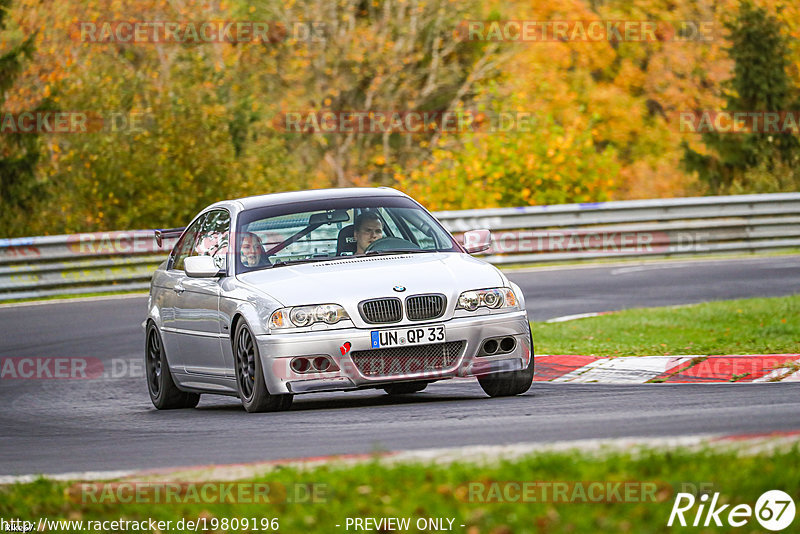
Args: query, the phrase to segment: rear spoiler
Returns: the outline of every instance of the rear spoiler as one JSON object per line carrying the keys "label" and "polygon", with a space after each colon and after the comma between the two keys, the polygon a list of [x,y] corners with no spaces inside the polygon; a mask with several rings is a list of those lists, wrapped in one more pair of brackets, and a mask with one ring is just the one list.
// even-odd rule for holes
{"label": "rear spoiler", "polygon": [[155,229],[155,236],[156,242],[159,248],[162,247],[163,240],[166,239],[178,237],[182,234],[186,227],[179,227],[181,228],[161,229]]}

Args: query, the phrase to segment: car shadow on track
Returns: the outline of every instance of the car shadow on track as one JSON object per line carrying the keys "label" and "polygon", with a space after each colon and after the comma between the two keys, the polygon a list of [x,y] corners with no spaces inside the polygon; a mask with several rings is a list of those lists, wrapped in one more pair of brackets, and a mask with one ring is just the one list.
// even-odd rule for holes
{"label": "car shadow on track", "polygon": [[480,395],[444,395],[436,393],[418,393],[403,395],[385,395],[379,394],[374,396],[364,397],[321,399],[308,398],[296,400],[291,409],[293,411],[329,409],[359,408],[417,404],[436,404],[479,400]]}
{"label": "car shadow on track", "polygon": [[[486,396],[479,392],[474,394],[435,392],[425,392],[403,395],[389,395],[377,393],[358,394],[349,396],[345,394],[295,397],[294,403],[288,412],[323,410],[328,409],[338,410],[418,404],[433,404],[488,400]],[[205,397],[196,409],[202,411],[243,411],[242,405],[235,402],[218,403],[216,398],[213,404],[206,404]]]}

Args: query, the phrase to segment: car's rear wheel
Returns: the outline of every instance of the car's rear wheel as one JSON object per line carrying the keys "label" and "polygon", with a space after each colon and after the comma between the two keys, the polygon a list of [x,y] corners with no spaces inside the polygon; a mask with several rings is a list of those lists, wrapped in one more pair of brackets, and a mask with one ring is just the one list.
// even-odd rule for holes
{"label": "car's rear wheel", "polygon": [[532,336],[529,328],[529,334],[531,341],[531,357],[528,366],[522,370],[491,374],[480,376],[478,378],[479,383],[485,393],[491,397],[499,397],[520,395],[528,391],[531,387],[534,375],[534,364],[533,343]]}
{"label": "car's rear wheel", "polygon": [[412,394],[424,390],[427,386],[429,382],[404,382],[406,383],[401,383],[389,385],[382,388],[387,394],[392,395]]}
{"label": "car's rear wheel", "polygon": [[200,394],[181,391],[175,384],[170,372],[162,340],[158,328],[154,323],[150,322],[147,329],[145,352],[145,360],[146,376],[150,398],[155,407],[162,410],[169,409],[192,408],[199,404]]}
{"label": "car's rear wheel", "polygon": [[240,398],[246,411],[251,413],[277,411],[290,409],[293,399],[293,394],[271,395],[267,389],[257,344],[255,338],[243,320],[237,326],[234,339],[234,349],[237,386]]}

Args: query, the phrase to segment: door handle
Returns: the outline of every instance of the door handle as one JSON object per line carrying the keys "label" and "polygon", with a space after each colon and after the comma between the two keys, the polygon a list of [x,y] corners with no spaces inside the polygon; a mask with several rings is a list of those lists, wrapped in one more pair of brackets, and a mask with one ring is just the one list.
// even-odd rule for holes
{"label": "door handle", "polygon": [[178,295],[182,294],[185,290],[185,288],[179,283],[180,284],[176,284],[173,288],[174,292],[178,294]]}

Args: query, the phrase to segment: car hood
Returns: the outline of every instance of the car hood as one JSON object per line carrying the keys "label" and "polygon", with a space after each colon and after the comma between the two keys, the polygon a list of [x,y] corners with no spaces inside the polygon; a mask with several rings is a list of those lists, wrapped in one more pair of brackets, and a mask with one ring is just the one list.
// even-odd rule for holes
{"label": "car hood", "polygon": [[466,290],[508,285],[507,282],[496,267],[463,253],[426,253],[418,254],[360,257],[272,268],[238,275],[239,280],[277,300],[284,306],[292,306],[322,303],[336,303],[344,305],[370,298],[401,295],[393,289],[397,286],[406,288],[402,295],[429,293],[443,293],[451,299]]}

